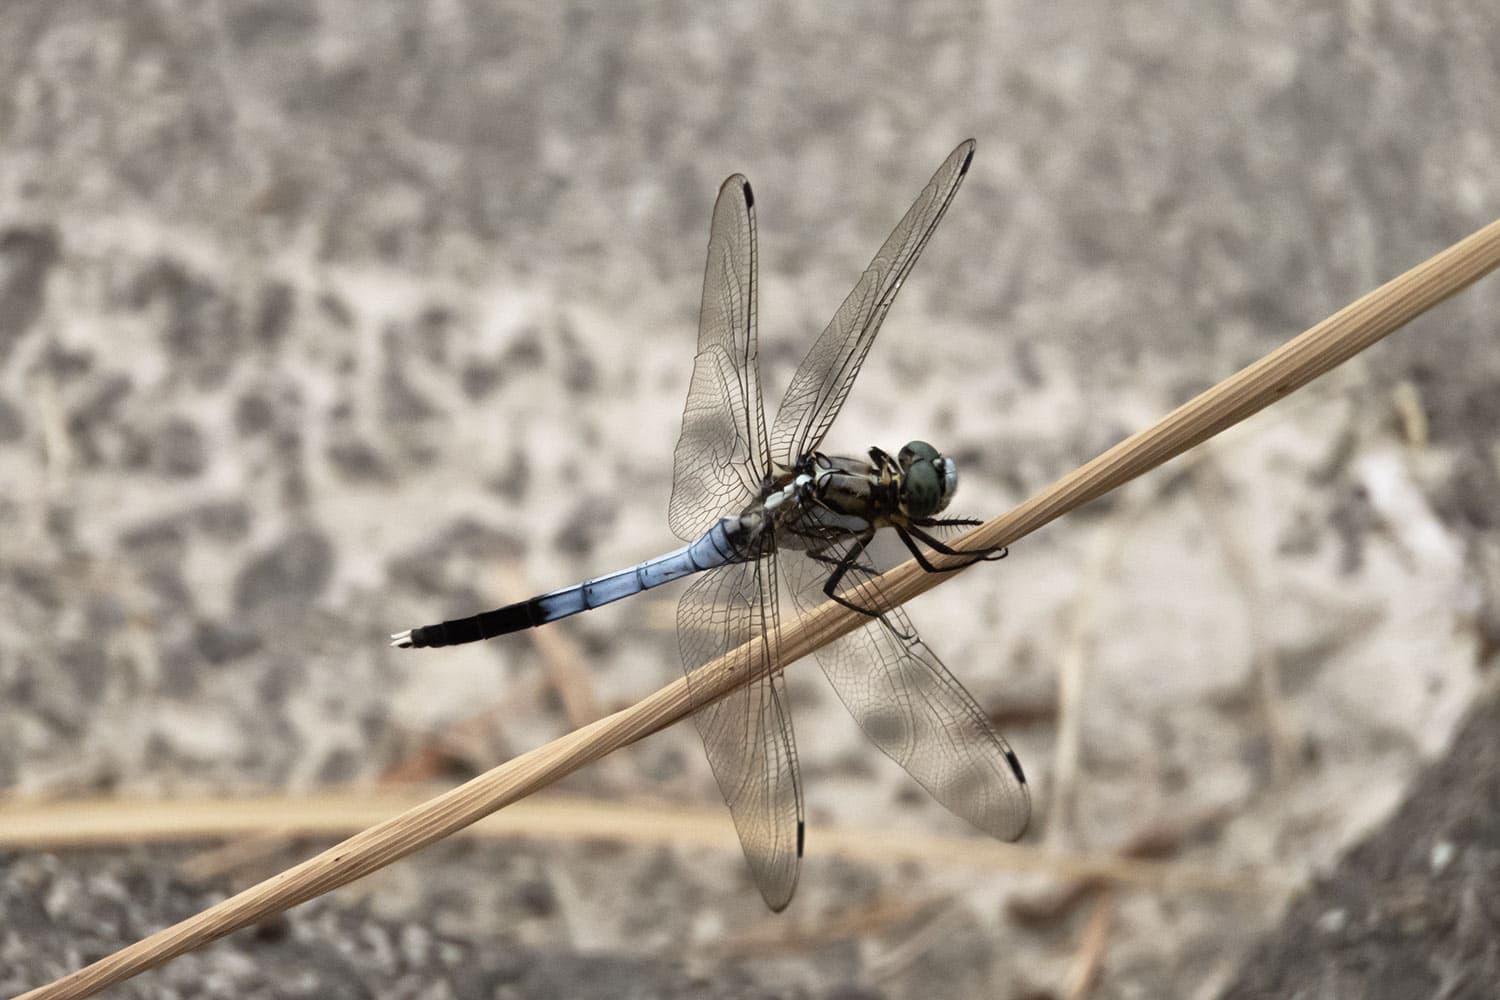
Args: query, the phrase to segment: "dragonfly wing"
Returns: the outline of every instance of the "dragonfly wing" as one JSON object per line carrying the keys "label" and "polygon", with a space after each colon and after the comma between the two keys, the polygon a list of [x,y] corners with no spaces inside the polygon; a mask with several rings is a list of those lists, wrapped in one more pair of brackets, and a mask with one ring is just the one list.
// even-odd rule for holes
{"label": "dragonfly wing", "polygon": [[[869,739],[902,767],[948,809],[996,838],[1013,841],[1024,832],[1030,817],[1030,795],[1018,760],[973,698],[918,636],[905,612],[898,607],[816,652],[816,656],[831,684]],[[795,603],[804,613],[826,600],[822,590],[832,569],[794,550],[782,549],[780,557]],[[866,554],[847,571],[838,593],[863,607],[872,604],[870,596],[852,593],[879,573]],[[848,542],[833,545],[822,554],[841,560],[850,547]]]}
{"label": "dragonfly wing", "polygon": [[968,169],[976,145],[970,138],[953,150],[893,231],[793,375],[771,431],[771,456],[788,467],[816,448],[839,411],[895,297],[946,210]]}
{"label": "dragonfly wing", "polygon": [[[772,911],[783,910],[793,895],[799,873],[803,838],[803,804],[792,726],[782,675],[764,675],[694,714],[711,766],[732,816],[755,882]],[[755,642],[755,668],[773,662],[780,636],[776,600],[776,560],[766,558],[723,566],[701,575],[682,597],[678,609],[679,644],[691,692],[694,669],[746,643]]]}
{"label": "dragonfly wing", "polygon": [[674,483],[669,509],[669,526],[684,541],[700,537],[722,513],[739,510],[758,489],[767,467],[767,437],[758,377],[756,300],[757,256],[753,197],[748,181],[737,173],[722,184],[713,212],[701,307],[698,347],[674,460]]}

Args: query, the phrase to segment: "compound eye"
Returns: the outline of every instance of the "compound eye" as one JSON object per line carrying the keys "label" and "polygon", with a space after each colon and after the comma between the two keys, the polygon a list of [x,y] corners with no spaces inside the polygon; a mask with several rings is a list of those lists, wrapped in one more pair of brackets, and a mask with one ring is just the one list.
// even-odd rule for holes
{"label": "compound eye", "polygon": [[942,488],[942,503],[945,507],[956,491],[958,483],[958,476],[955,463],[951,458],[944,457],[937,463],[943,477]]}
{"label": "compound eye", "polygon": [[919,462],[935,462],[940,458],[939,454],[934,447],[924,441],[914,440],[903,447],[898,454],[898,463],[903,470],[907,469]]}
{"label": "compound eye", "polygon": [[910,467],[903,478],[902,489],[902,505],[908,516],[919,518],[929,517],[941,509],[944,500],[942,479],[935,465],[929,462],[921,462]]}

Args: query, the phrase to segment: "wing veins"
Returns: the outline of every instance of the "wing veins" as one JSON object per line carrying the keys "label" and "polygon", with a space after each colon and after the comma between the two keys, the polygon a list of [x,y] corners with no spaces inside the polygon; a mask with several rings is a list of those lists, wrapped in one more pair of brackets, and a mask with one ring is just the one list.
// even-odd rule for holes
{"label": "wing veins", "polygon": [[794,374],[784,397],[771,433],[770,446],[778,461],[788,464],[817,447],[841,407],[891,305],[948,208],[965,175],[973,152],[973,140],[967,140],[951,153],[895,227]]}
{"label": "wing veins", "polygon": [[698,346],[679,439],[674,454],[674,482],[668,522],[676,535],[689,541],[698,537],[721,516],[735,511],[753,496],[768,465],[769,445],[759,385],[757,319],[758,257],[753,200],[747,180],[735,174],[722,184],[713,211],[701,303]]}
{"label": "wing veins", "polygon": [[[1023,832],[1030,814],[1029,792],[1012,751],[991,725],[980,706],[933,652],[917,635],[902,607],[891,607],[884,615],[814,653],[836,692],[876,747],[899,763],[946,808],[994,836],[1013,840]],[[781,560],[787,569],[794,601],[804,613],[822,601],[826,570],[799,553],[782,552]],[[839,593],[844,596],[860,588],[878,588],[879,560],[863,558],[850,565]],[[849,541],[836,544],[830,554],[849,551]]]}

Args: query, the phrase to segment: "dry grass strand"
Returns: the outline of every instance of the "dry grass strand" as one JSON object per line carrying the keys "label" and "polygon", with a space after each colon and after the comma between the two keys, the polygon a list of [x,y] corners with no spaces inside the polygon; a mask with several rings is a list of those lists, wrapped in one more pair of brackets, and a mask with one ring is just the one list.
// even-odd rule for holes
{"label": "dry grass strand", "polygon": [[[369,874],[553,783],[557,779],[688,716],[695,708],[686,681],[680,679],[633,705],[511,760],[407,812],[377,824],[302,863],[52,983],[24,994],[21,1000],[56,1000],[88,996],[202,945]],[[1279,399],[1351,357],[1500,265],[1500,221],[1496,221],[1363,297],[1046,488],[1010,512],[988,522],[951,544],[971,548],[1011,544],[1067,512],[1150,470]],[[865,617],[829,602],[789,626],[781,643],[784,665],[865,624]],[[955,574],[926,574],[912,561],[891,570],[874,584],[879,594],[850,595],[865,606],[904,603]],[[738,650],[702,667],[692,689],[706,703],[749,681],[750,659]]]}

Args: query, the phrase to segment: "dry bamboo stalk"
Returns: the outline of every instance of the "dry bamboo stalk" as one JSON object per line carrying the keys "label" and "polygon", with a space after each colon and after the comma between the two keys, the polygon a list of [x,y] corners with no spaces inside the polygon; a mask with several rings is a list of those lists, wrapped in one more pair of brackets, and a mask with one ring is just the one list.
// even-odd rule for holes
{"label": "dry bamboo stalk", "polygon": [[[552,783],[568,773],[686,717],[694,708],[685,680],[678,680],[634,705],[518,757],[418,807],[376,825],[278,875],[52,983],[24,994],[19,1000],[85,997],[170,959],[370,873]],[[1500,265],[1499,219],[1363,297],[1033,496],[1009,513],[985,523],[954,544],[968,548],[1010,544],[1056,518],[1159,465],[1316,378]],[[865,623],[864,616],[829,602],[792,624],[782,637],[782,663],[789,663]],[[876,580],[865,600],[899,605],[954,574],[928,574],[909,561]],[[705,703],[746,682],[749,659],[742,648],[702,667],[692,687]]]}
{"label": "dry bamboo stalk", "polygon": [[[0,849],[41,849],[192,842],[231,836],[282,848],[292,836],[334,838],[383,821],[399,811],[419,808],[418,796],[379,792],[290,798],[279,797],[137,802],[108,799],[18,804],[0,812]],[[1107,884],[1119,883],[1161,891],[1184,890],[1239,894],[1279,893],[1291,887],[1291,873],[1275,867],[1235,870],[1139,857],[1130,851],[1089,854],[971,836],[945,836],[909,831],[897,839],[876,828],[818,827],[818,854],[886,866],[910,861],[989,872],[1029,873]],[[739,852],[739,844],[720,807],[693,807],[657,802],[639,805],[574,799],[549,794],[518,803],[465,828],[459,835],[498,838],[531,838],[549,842],[599,840],[645,846],[676,845]],[[220,859],[210,855],[209,864],[186,863],[216,873]],[[254,847],[247,854],[260,858]]]}

